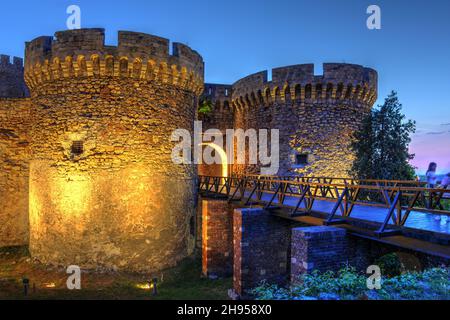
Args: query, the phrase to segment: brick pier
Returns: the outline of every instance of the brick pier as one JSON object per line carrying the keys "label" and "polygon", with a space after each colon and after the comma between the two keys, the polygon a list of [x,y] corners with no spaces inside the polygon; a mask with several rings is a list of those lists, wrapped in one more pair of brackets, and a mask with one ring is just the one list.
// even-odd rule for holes
{"label": "brick pier", "polygon": [[297,283],[301,275],[307,273],[317,270],[321,272],[330,271],[337,271],[343,267],[347,261],[347,248],[346,229],[324,226],[317,226],[315,227],[304,227],[292,229],[291,254],[291,268],[290,272],[291,284]]}
{"label": "brick pier", "polygon": [[202,272],[204,276],[211,277],[222,277],[231,276],[233,271],[233,238],[232,215],[232,209],[227,200],[206,199],[202,201]]}
{"label": "brick pier", "polygon": [[260,208],[247,209],[235,209],[233,219],[234,247],[234,289],[237,294],[241,295],[246,295],[248,290],[257,287],[263,280],[271,283],[286,284],[288,281],[288,267],[290,240],[289,224],[287,221],[271,216],[270,213]]}

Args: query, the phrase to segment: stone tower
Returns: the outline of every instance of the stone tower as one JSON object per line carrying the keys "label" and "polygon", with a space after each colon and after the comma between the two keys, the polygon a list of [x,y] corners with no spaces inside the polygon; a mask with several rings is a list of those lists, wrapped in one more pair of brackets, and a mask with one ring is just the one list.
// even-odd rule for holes
{"label": "stone tower", "polygon": [[[315,75],[313,64],[298,65],[279,68],[272,70],[272,80],[268,82],[268,71],[260,72],[241,79],[232,85],[231,89],[224,85],[206,84],[203,99],[210,99],[216,107],[212,115],[205,119],[204,128],[213,128],[220,122],[226,121],[229,128],[242,129],[279,129],[280,139],[280,163],[278,175],[297,175],[321,177],[348,177],[354,156],[350,149],[353,134],[359,127],[362,121],[369,113],[377,98],[378,75],[375,70],[358,65],[328,63],[323,65],[323,75]],[[231,171],[235,174],[260,174],[261,165],[234,164]],[[201,166],[200,173],[208,173],[214,172],[214,167]],[[221,173],[216,171],[216,175]]]}
{"label": "stone tower", "polygon": [[19,246],[28,244],[29,233],[28,206],[29,147],[30,125],[29,117],[31,108],[30,100],[28,96],[28,90],[25,84],[24,77],[23,59],[15,57],[11,60],[8,55],[0,55],[0,247],[9,246]]}
{"label": "stone tower", "polygon": [[85,268],[100,267],[141,271],[155,271],[172,266],[187,255],[194,244],[191,233],[194,213],[196,168],[192,165],[180,166],[172,163],[171,154],[175,143],[170,141],[172,131],[176,129],[193,130],[198,95],[203,91],[204,64],[201,55],[181,43],[173,43],[173,54],[169,55],[169,40],[136,32],[119,32],[118,47],[104,45],[105,34],[103,29],[83,29],[55,33],[55,37],[40,37],[26,44],[25,77],[31,93],[32,115],[29,198],[30,234],[30,253],[44,263],[64,265],[75,264]]}
{"label": "stone tower", "polygon": [[7,55],[0,55],[0,98],[22,98],[28,96],[28,90],[25,84],[24,78],[24,74],[23,59],[17,57],[13,57],[13,61],[11,63],[11,57]]}

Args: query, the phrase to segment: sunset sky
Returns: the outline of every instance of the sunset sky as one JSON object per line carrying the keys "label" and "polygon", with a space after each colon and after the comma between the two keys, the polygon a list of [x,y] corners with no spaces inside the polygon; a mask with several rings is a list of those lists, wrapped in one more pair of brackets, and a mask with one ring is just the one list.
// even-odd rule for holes
{"label": "sunset sky", "polygon": [[[437,162],[440,174],[450,172],[450,41],[450,0],[397,0],[393,1],[337,0],[273,0],[182,0],[178,1],[130,0],[125,1],[81,0],[41,0],[39,1],[2,1],[2,12],[6,12],[0,21],[0,53],[23,56],[24,42],[42,35],[53,35],[54,31],[66,29],[66,8],[71,4],[80,5],[82,12],[82,27],[101,27],[106,29],[108,44],[115,44],[117,30],[139,31],[166,37],[173,41],[186,43],[202,54],[206,63],[206,82],[232,83],[242,77],[263,70],[281,66],[304,63],[316,63],[316,74],[320,74],[322,62],[343,62],[361,64],[376,69],[379,74],[379,104],[392,89],[397,90],[407,117],[417,121],[417,132],[414,136],[410,152],[417,154],[413,164],[419,168],[418,172],[422,174],[431,160]],[[372,4],[380,5],[382,14],[382,30],[368,30],[366,26],[366,8]]]}

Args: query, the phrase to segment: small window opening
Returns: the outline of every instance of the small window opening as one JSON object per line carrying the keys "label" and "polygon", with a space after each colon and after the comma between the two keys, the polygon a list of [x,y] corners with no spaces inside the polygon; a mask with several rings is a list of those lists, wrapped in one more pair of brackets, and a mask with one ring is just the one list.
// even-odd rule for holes
{"label": "small window opening", "polygon": [[83,141],[73,141],[71,149],[71,153],[78,156],[82,154],[83,154],[84,150],[83,145]]}
{"label": "small window opening", "polygon": [[228,98],[229,93],[228,89],[225,89],[225,96],[227,96]]}
{"label": "small window opening", "polygon": [[312,95],[312,88],[311,84],[307,84],[309,85],[306,85],[305,90],[305,98],[307,99],[311,99]]}
{"label": "small window opening", "polygon": [[308,154],[297,154],[296,157],[296,165],[307,165],[308,163]]}

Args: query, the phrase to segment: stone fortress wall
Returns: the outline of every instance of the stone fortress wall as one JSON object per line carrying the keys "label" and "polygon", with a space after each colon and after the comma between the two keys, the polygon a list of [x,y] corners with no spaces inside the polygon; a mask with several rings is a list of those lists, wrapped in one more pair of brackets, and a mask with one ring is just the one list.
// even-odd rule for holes
{"label": "stone fortress wall", "polygon": [[[199,114],[198,120],[202,121],[203,133],[209,129],[219,129],[224,135],[224,144],[226,141],[226,130],[234,128],[234,112],[231,103],[232,86],[223,84],[205,84],[205,88],[201,99],[211,101],[213,104],[213,112],[206,115]],[[210,176],[224,176],[222,164],[210,164],[202,163],[198,165],[198,171],[199,175]],[[203,152],[211,154],[218,151],[204,145]],[[228,164],[228,173],[232,172],[233,166]],[[212,138],[204,135],[204,140]]]}
{"label": "stone fortress wall", "polygon": [[24,72],[23,59],[0,54],[0,173],[0,247],[7,246],[18,246],[28,244],[29,235],[28,218],[28,188],[29,166],[29,138],[31,101],[28,97],[29,93],[24,80]]}
{"label": "stone fortress wall", "polygon": [[[0,80],[0,246],[28,245],[34,258],[44,263],[62,265],[77,264],[84,268],[98,268],[156,271],[174,265],[192,251],[194,244],[192,232],[197,198],[196,187],[197,168],[193,165],[174,165],[171,156],[175,142],[170,141],[173,130],[183,128],[192,132],[197,115],[198,98],[209,99],[214,103],[214,113],[201,117],[204,129],[280,129],[281,166],[278,174],[295,174],[333,176],[346,176],[354,156],[348,150],[350,138],[377,99],[377,73],[371,69],[349,64],[324,64],[324,75],[316,76],[312,64],[273,69],[271,82],[267,72],[260,72],[240,80],[232,85],[204,84],[204,62],[199,54],[183,44],[174,43],[171,55],[167,39],[135,32],[119,32],[118,46],[106,46],[104,29],[83,29],[55,33],[55,37],[40,37],[26,44],[25,67],[19,59],[2,58]],[[229,173],[259,173],[260,165],[229,165]],[[221,175],[222,165],[198,167],[199,174]],[[307,163],[296,163],[302,157]]]}
{"label": "stone fortress wall", "polygon": [[18,57],[11,57],[7,55],[0,55],[0,98],[23,98],[29,95],[28,89],[25,83],[24,78],[24,74],[23,59]]}
{"label": "stone fortress wall", "polygon": [[[359,127],[363,118],[369,113],[377,98],[377,86],[378,76],[375,70],[358,65],[328,63],[323,65],[323,75],[314,75],[314,64],[295,65],[272,70],[272,80],[268,82],[268,71],[260,72],[241,79],[232,85],[230,97],[211,95],[206,89],[203,98],[212,100],[215,105],[220,106],[205,121],[204,127],[211,128],[224,117],[234,119],[226,121],[231,129],[280,129],[280,168],[277,175],[291,175],[296,174],[329,177],[347,177],[354,157],[349,149],[352,135]],[[261,165],[241,165],[235,164],[232,170],[233,174],[259,174]],[[206,88],[214,86],[206,83]],[[225,104],[231,107],[222,108]]]}
{"label": "stone fortress wall", "polygon": [[170,141],[172,131],[181,128],[193,131],[198,96],[203,89],[204,64],[200,55],[183,44],[173,43],[173,54],[169,55],[169,40],[146,34],[130,32],[119,32],[118,47],[104,46],[104,29],[82,29],[55,33],[55,37],[40,37],[26,44],[25,78],[31,93],[29,101],[30,126],[29,135],[29,196],[23,195],[23,201],[29,201],[29,246],[32,257],[44,263],[66,266],[72,264],[87,268],[124,269],[138,271],[155,271],[172,266],[189,254],[195,246],[190,224],[194,221],[196,194],[196,169],[194,165],[177,166],[173,162],[171,156],[175,143]]}
{"label": "stone fortress wall", "polygon": [[28,244],[29,236],[28,201],[29,161],[30,122],[31,100],[27,98],[22,99],[12,98],[0,98],[0,247],[11,246],[22,246]]}
{"label": "stone fortress wall", "polygon": [[199,116],[199,120],[204,121],[205,129],[211,128],[215,128],[221,130],[224,134],[227,129],[234,129],[234,113],[232,105],[232,97],[233,87],[232,85],[218,84],[209,84],[209,83],[205,85],[202,97],[211,101],[213,105],[214,112],[208,115],[204,116]]}

